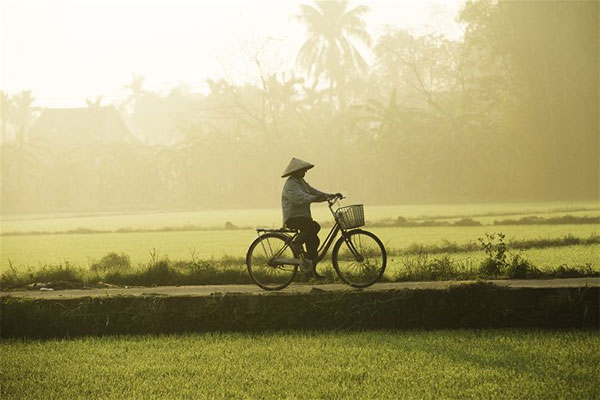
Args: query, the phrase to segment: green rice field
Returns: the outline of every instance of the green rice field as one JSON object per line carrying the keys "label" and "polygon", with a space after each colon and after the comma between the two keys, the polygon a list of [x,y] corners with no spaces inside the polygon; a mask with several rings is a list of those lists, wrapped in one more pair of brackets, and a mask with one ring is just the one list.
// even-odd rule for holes
{"label": "green rice field", "polygon": [[490,331],[424,331],[344,333],[196,334],[156,337],[148,336],[89,338],[70,340],[31,341],[1,340],[0,377],[3,399],[78,398],[94,399],[115,398],[161,399],[166,398],[390,398],[414,399],[441,398],[548,399],[552,398],[599,399],[600,335],[591,331],[545,331],[494,330]]}
{"label": "green rice field", "polygon": [[[193,252],[202,259],[216,259],[226,256],[235,256],[232,267],[244,268],[243,263],[247,245],[253,238],[253,232],[241,231],[217,231],[215,232],[188,232],[189,236],[204,237],[203,243],[210,243],[213,247],[194,247],[194,242],[187,238],[187,245],[185,232],[120,234],[68,235],[56,235],[23,237],[17,236],[3,238],[3,260],[1,272],[9,270],[8,259],[18,271],[45,265],[55,265],[68,263],[75,266],[88,267],[111,251],[121,252],[130,256],[134,265],[151,262],[151,251],[155,248],[157,256],[180,261],[191,261]],[[557,267],[564,264],[570,266],[581,266],[589,264],[596,270],[600,270],[600,245],[583,246],[583,245],[513,251],[509,254],[519,254],[541,269]],[[449,258],[461,264],[478,265],[487,255],[482,251],[446,254]],[[419,257],[414,255],[390,257],[386,274],[392,276],[408,262]],[[389,235],[391,230],[418,230],[423,229],[434,230],[435,228],[386,228],[382,230],[372,230],[378,234],[385,232]],[[228,234],[236,238],[238,246],[226,246],[224,242],[229,241]],[[429,256],[431,258],[439,258],[446,255],[442,253]],[[388,247],[395,242],[386,241]],[[434,241],[417,243],[438,243]],[[476,237],[467,239],[474,241]]]}
{"label": "green rice field", "polygon": [[[22,215],[2,216],[1,232],[64,231],[82,228],[105,230],[115,230],[125,228],[159,229],[166,227],[176,227],[188,225],[201,226],[207,228],[222,228],[227,221],[241,227],[269,226],[274,227],[281,227],[281,210],[277,208],[265,208],[263,209],[242,209],[182,212],[168,212],[104,214]],[[441,219],[451,217],[455,218],[480,216],[481,222],[488,223],[505,215],[560,215],[571,214],[600,215],[600,205],[596,202],[548,202],[541,203],[456,204],[442,205],[397,205],[393,206],[365,205],[367,221],[374,221],[401,216],[408,218],[424,217]],[[326,206],[321,204],[312,206],[313,218],[319,221],[330,221],[332,216]],[[353,204],[347,202],[342,205]]]}
{"label": "green rice field", "polygon": [[[7,271],[10,265],[17,270],[68,263],[80,267],[87,267],[110,252],[122,253],[129,256],[133,265],[148,263],[153,258],[187,261],[193,258],[207,260],[228,257],[240,260],[244,257],[249,244],[257,235],[251,228],[227,230],[210,228],[228,221],[237,226],[279,226],[279,209],[237,210],[208,212],[162,213],[149,214],[46,217],[38,216],[3,218],[0,240],[0,272]],[[596,224],[554,225],[491,225],[495,219],[516,218],[524,215],[549,216],[569,215],[598,216],[600,212],[592,203],[532,203],[464,206],[366,206],[367,229],[377,234],[389,250],[403,249],[413,245],[441,245],[447,242],[459,244],[474,243],[486,233],[503,232],[507,241],[534,239],[554,239],[569,235],[580,238],[600,235],[600,227]],[[593,268],[600,268],[600,251],[597,245],[587,246],[580,245],[560,248],[532,249],[518,252],[540,266],[579,265],[591,264]],[[451,226],[397,227],[369,226],[369,221],[380,221],[401,216],[409,218],[433,218],[454,220],[462,216],[482,216],[473,218],[485,225],[477,226]],[[477,263],[486,255],[482,251],[449,255],[454,259]],[[327,222],[325,206],[315,205],[315,219]],[[92,233],[55,233],[88,228]],[[120,229],[154,229],[155,231],[114,232]],[[329,228],[323,227],[320,235],[323,239]],[[390,266],[390,274],[399,260],[395,259]],[[9,234],[16,232],[38,232],[35,234]],[[178,230],[155,230],[177,226]]]}

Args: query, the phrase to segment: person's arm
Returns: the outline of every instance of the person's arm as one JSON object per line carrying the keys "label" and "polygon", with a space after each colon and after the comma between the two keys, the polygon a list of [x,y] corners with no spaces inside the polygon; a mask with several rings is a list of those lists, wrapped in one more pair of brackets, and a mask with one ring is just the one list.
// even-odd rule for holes
{"label": "person's arm", "polygon": [[322,192],[317,189],[316,189],[309,184],[305,181],[305,182],[310,193],[311,194],[315,196],[322,197],[332,196],[330,194]]}
{"label": "person's arm", "polygon": [[293,179],[288,179],[284,186],[284,195],[292,204],[296,205],[300,205],[313,202],[317,199],[317,196],[304,191],[299,183]]}
{"label": "person's arm", "polygon": [[317,189],[316,189],[311,186],[305,181],[306,184],[310,193],[316,196],[315,202],[322,202],[326,200],[331,199],[335,197],[341,198],[344,196],[339,192],[334,194],[326,193],[322,192]]}

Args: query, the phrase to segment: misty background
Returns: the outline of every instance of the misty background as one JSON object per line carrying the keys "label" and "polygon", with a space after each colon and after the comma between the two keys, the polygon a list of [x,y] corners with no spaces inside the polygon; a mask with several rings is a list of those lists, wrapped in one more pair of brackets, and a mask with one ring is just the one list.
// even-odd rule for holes
{"label": "misty background", "polygon": [[[150,87],[145,73],[129,74],[128,82],[117,82],[127,94],[118,98],[93,94],[76,107],[51,107],[38,105],[35,89],[1,91],[1,210],[3,214],[263,207],[278,207],[283,180],[279,177],[292,155],[316,164],[306,177],[312,185],[328,192],[342,192],[356,202],[383,204],[505,201],[598,200],[599,196],[599,4],[595,1],[521,2],[485,0],[461,3],[454,16],[462,34],[427,33],[397,25],[369,27],[369,2],[295,2],[283,23],[302,31],[296,46],[283,46],[277,37],[241,37],[239,51],[220,59],[224,73],[203,79],[202,89],[182,82],[160,90]],[[226,71],[252,69],[254,79],[240,79]],[[107,70],[119,70],[119,56],[102,60]],[[399,15],[411,9],[399,3],[396,8]],[[47,61],[60,64],[49,51]],[[194,38],[183,36],[182,43],[193,43]],[[199,40],[211,42],[209,31]],[[3,50],[10,40],[3,34]],[[2,74],[4,90],[8,75]]]}

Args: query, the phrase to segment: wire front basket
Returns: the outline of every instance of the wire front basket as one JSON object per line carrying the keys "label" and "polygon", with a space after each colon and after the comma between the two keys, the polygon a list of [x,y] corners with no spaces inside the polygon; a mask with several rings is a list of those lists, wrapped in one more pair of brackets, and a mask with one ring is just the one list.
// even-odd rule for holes
{"label": "wire front basket", "polygon": [[365,225],[364,218],[364,208],[362,204],[357,205],[353,205],[342,207],[336,210],[337,219],[340,225],[344,229],[349,229],[359,227]]}

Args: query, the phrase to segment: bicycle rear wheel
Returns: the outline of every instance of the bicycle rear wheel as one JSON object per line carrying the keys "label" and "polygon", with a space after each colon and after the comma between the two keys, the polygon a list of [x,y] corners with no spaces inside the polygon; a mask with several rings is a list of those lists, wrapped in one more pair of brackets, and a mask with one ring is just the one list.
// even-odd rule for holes
{"label": "bicycle rear wheel", "polygon": [[383,274],[386,268],[387,258],[385,247],[378,237],[367,231],[357,229],[352,231],[348,232],[337,241],[332,251],[332,262],[336,272],[342,281],[353,287],[360,288],[368,287],[377,281]]}
{"label": "bicycle rear wheel", "polygon": [[289,238],[284,235],[273,233],[267,233],[256,239],[249,247],[246,257],[246,263],[251,279],[260,287],[266,290],[281,290],[290,284],[297,273],[298,265],[293,263],[298,261],[288,244]]}

